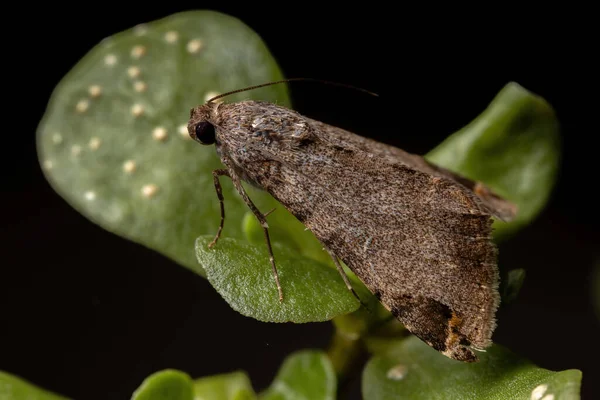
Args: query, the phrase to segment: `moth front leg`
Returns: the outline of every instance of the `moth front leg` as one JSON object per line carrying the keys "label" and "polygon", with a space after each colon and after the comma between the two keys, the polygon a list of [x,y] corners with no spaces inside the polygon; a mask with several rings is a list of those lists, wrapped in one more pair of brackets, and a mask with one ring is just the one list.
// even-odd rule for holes
{"label": "moth front leg", "polygon": [[216,235],[214,239],[209,243],[208,247],[211,248],[215,245],[221,234],[224,224],[225,215],[224,206],[224,199],[222,194],[222,190],[219,179],[220,176],[226,176],[230,178],[232,177],[227,169],[220,169],[212,171],[214,182],[215,189],[220,203],[220,212],[221,218],[219,227]]}
{"label": "moth front leg", "polygon": [[234,186],[243,199],[246,204],[250,209],[258,220],[263,230],[269,254],[272,270],[277,287],[280,301],[283,301],[283,295],[275,262],[271,244],[268,229],[268,225],[266,219],[267,215],[274,211],[274,209],[265,214],[261,213],[251,200],[244,189],[238,176],[234,174],[227,174],[232,180]]}

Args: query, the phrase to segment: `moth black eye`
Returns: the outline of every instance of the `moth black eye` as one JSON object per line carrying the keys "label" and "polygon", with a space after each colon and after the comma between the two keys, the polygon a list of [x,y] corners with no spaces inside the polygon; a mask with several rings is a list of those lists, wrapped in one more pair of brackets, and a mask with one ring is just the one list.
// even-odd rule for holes
{"label": "moth black eye", "polygon": [[215,138],[215,131],[214,127],[211,123],[204,121],[197,123],[195,130],[195,134],[196,138],[195,139],[202,144],[209,145],[214,144],[216,139]]}

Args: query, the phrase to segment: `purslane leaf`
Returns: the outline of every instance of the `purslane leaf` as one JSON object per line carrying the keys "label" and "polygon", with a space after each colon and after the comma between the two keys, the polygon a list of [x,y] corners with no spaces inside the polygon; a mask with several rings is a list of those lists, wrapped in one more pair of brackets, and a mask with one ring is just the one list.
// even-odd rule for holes
{"label": "purslane leaf", "polygon": [[472,179],[482,181],[499,194],[514,202],[518,207],[518,214],[512,222],[495,221],[495,239],[501,240],[511,235],[532,221],[545,206],[554,187],[559,166],[560,152],[559,124],[553,109],[544,99],[530,92],[515,82],[509,82],[495,97],[485,110],[467,126],[450,136],[425,156],[428,160]]}
{"label": "purslane leaf", "polygon": [[131,400],[195,400],[192,381],[189,375],[180,371],[171,369],[167,369],[153,373],[145,379],[132,395]]}
{"label": "purslane leaf", "polygon": [[362,375],[362,391],[364,399],[383,400],[403,398],[433,400],[437,399],[484,400],[528,400],[533,399],[578,400],[582,375],[581,371],[574,369],[556,372],[541,368],[503,348],[495,344],[480,354],[480,361],[476,363],[464,363],[449,359],[413,336],[392,344],[370,343],[370,349],[376,354],[367,364]]}
{"label": "purslane leaf", "polygon": [[[55,88],[37,131],[37,151],[45,176],[57,193],[84,216],[111,232],[146,246],[203,275],[194,256],[194,241],[198,235],[214,233],[219,223],[219,205],[215,194],[211,170],[223,167],[213,147],[202,147],[190,139],[186,129],[190,108],[202,103],[214,94],[283,78],[277,63],[259,36],[238,19],[214,11],[186,11],[112,35],[89,51]],[[226,100],[259,99],[290,106],[286,85],[275,85],[232,96]],[[247,209],[229,181],[223,183],[230,221],[241,221]],[[230,237],[244,238],[238,222],[225,227],[225,234]],[[269,197],[266,193],[257,193],[255,200],[259,203]]]}
{"label": "purslane leaf", "polygon": [[259,397],[260,400],[335,400],[337,389],[337,379],[330,361],[325,353],[317,350],[303,350],[294,353],[286,358],[272,383]]}
{"label": "purslane leaf", "polygon": [[336,316],[352,312],[358,309],[360,303],[346,287],[337,270],[305,257],[280,244],[274,243],[273,249],[284,298],[283,302],[279,301],[277,288],[270,263],[266,244],[255,245],[222,236],[215,246],[209,249],[208,245],[214,236],[201,236],[196,243],[196,250],[198,261],[206,271],[209,282],[233,309],[244,315],[266,322],[293,322],[297,323],[326,321]]}
{"label": "purslane leaf", "polygon": [[68,398],[51,392],[40,387],[15,375],[0,370],[0,399],[9,400],[69,400]]}
{"label": "purslane leaf", "polygon": [[234,372],[215,375],[199,378],[195,380],[193,385],[194,389],[194,400],[254,400],[257,398],[251,383],[246,373],[242,371],[236,371]]}

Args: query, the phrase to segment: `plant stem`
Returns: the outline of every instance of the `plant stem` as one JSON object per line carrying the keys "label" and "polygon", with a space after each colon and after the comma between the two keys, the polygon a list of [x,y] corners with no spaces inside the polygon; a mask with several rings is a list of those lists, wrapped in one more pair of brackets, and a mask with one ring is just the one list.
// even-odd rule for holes
{"label": "plant stem", "polygon": [[366,352],[361,336],[357,334],[348,333],[336,328],[330,342],[327,353],[332,363],[339,381],[345,379],[361,362]]}

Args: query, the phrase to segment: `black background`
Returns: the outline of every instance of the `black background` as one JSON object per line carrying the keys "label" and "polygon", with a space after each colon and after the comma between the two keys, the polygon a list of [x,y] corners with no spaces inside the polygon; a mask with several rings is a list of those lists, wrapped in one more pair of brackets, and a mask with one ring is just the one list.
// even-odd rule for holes
{"label": "black background", "polygon": [[[518,19],[516,9],[492,22],[489,11],[471,18],[466,11],[460,20],[448,15],[435,21],[430,14],[371,7],[324,10],[300,3],[262,9],[204,3],[182,4],[170,2],[170,6],[133,3],[130,8],[98,3],[76,6],[37,5],[19,16],[5,38],[5,67],[16,73],[4,82],[9,112],[2,117],[5,127],[3,182],[2,266],[0,272],[0,367],[46,388],[76,399],[126,399],[148,374],[164,368],[180,368],[195,377],[240,369],[248,371],[256,389],[266,388],[286,354],[296,349],[327,346],[331,324],[284,325],[264,324],[234,313],[207,282],[163,257],[102,230],[74,211],[47,185],[39,168],[35,151],[35,131],[54,86],[83,55],[105,37],[136,25],[192,8],[209,8],[236,16],[260,34],[288,77],[305,76],[349,83],[380,93],[381,100],[335,88],[310,84],[291,85],[295,109],[310,116],[401,147],[411,152],[424,153],[479,114],[506,82],[515,81],[551,102],[562,124],[563,157],[559,181],[549,205],[537,220],[501,247],[500,262],[513,268],[527,268],[527,279],[516,304],[501,310],[494,340],[550,370],[583,369],[583,399],[600,395],[600,390],[592,375],[597,374],[597,340],[600,328],[591,299],[591,273],[598,261],[597,170],[594,161],[597,126],[588,122],[594,114],[592,27],[578,17]],[[359,398],[357,380],[345,389],[346,398]]]}

